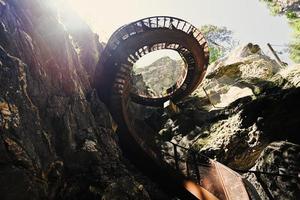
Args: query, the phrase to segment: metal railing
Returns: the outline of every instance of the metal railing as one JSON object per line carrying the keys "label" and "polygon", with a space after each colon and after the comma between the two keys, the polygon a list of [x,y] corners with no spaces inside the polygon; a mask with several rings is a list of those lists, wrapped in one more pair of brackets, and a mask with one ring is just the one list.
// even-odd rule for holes
{"label": "metal railing", "polygon": [[[163,155],[165,155],[173,159],[175,169],[182,172],[188,177],[193,179],[199,184],[201,184],[201,174],[198,167],[200,166],[207,167],[211,167],[212,162],[211,164],[210,158],[207,157],[199,153],[192,149],[184,147],[180,145],[168,141],[167,143],[171,144],[173,147],[173,155],[167,152],[163,152]],[[180,149],[184,151],[184,155],[182,156],[181,156],[179,151],[177,150]],[[181,164],[182,162],[186,170],[182,171],[182,170]]]}
{"label": "metal railing", "polygon": [[[116,50],[121,43],[131,37],[145,32],[150,30],[157,29],[174,29],[182,31],[190,35],[195,38],[202,47],[203,47],[205,55],[207,58],[209,53],[208,50],[208,46],[206,41],[202,33],[195,27],[189,23],[184,20],[178,18],[166,16],[155,16],[153,17],[145,18],[131,23],[123,26],[118,29],[113,34],[108,41],[107,46],[102,56],[107,57],[107,58],[111,56],[113,51]],[[139,58],[148,53],[155,50],[164,49],[175,49],[182,48],[177,44],[170,44],[162,43],[152,47],[152,49],[148,49],[146,46],[138,50],[134,55],[130,55],[130,62],[136,62]],[[189,52],[184,50],[184,51]]]}
{"label": "metal railing", "polygon": [[[139,59],[150,52],[163,49],[168,49],[177,51],[185,63],[185,67],[184,71],[178,79],[178,81],[169,88],[165,89],[162,95],[155,97],[141,93],[136,93],[136,90],[130,91],[131,98],[134,102],[146,105],[161,106],[163,102],[169,99],[178,99],[192,92],[201,81],[206,70],[208,61],[209,53],[207,42],[201,32],[195,27],[189,23],[178,18],[165,16],[156,16],[139,20],[123,26],[113,33],[108,42],[103,52],[100,61],[100,68],[105,67],[105,71],[107,71],[108,77],[117,72],[120,72],[116,82],[122,84],[124,78],[122,76],[128,72]],[[114,81],[104,76],[104,79],[109,82]],[[171,39],[166,35],[171,34]]]}

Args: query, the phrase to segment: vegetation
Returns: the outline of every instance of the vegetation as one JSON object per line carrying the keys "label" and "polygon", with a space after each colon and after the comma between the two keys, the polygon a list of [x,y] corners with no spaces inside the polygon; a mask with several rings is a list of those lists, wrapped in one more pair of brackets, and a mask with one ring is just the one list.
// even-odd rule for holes
{"label": "vegetation", "polygon": [[267,4],[270,10],[272,15],[276,15],[281,12],[282,8],[281,10],[281,6],[276,3],[276,1],[270,0],[262,0],[268,3]]}
{"label": "vegetation", "polygon": [[284,14],[287,18],[289,22],[291,28],[293,32],[293,37],[289,44],[289,49],[290,57],[294,62],[299,63],[300,63],[300,12],[296,10],[297,6],[296,4],[300,4],[296,0],[294,3],[296,6],[292,6],[284,7],[284,5],[280,5],[277,0],[261,0],[265,2],[266,2],[272,14],[277,15],[282,15]]}
{"label": "vegetation", "polygon": [[290,25],[293,31],[294,37],[293,35],[293,40],[291,41],[289,45],[290,51],[290,57],[294,62],[299,63],[300,63],[300,19],[299,17],[296,19],[294,19],[290,21]]}
{"label": "vegetation", "polygon": [[225,27],[218,27],[214,25],[205,25],[201,27],[200,28],[201,32],[203,33],[207,40],[209,45],[210,55],[210,63],[211,63],[224,56],[225,55],[235,47],[238,43],[233,38],[233,32]]}
{"label": "vegetation", "polygon": [[223,52],[221,49],[212,45],[210,45],[209,50],[210,54],[209,63],[211,63],[217,60],[221,57],[222,57],[224,53]]}
{"label": "vegetation", "polygon": [[286,13],[286,17],[290,20],[297,19],[297,15],[296,12],[292,11],[287,11]]}

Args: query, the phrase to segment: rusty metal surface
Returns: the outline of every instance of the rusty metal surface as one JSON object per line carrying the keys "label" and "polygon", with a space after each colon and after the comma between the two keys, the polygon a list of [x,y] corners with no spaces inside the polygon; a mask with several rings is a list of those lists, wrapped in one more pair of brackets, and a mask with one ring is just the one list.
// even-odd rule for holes
{"label": "rusty metal surface", "polygon": [[[171,143],[174,147],[171,156],[168,152],[166,155],[167,159],[171,165],[178,170],[179,170],[192,180],[197,183],[203,188],[210,193],[215,195],[218,199],[223,200],[248,200],[250,199],[243,181],[242,177],[236,172],[222,164],[205,156],[193,151],[189,149],[173,143]],[[181,156],[178,155],[181,154]]]}
{"label": "rusty metal surface", "polygon": [[[183,98],[190,93],[197,87],[204,77],[208,61],[208,46],[202,34],[193,26],[187,22],[178,18],[163,16],[157,16],[155,17],[145,18],[121,27],[111,36],[103,52],[96,70],[95,79],[95,86],[100,97],[109,108],[114,118],[118,125],[118,131],[121,147],[125,155],[138,167],[146,174],[158,182],[164,188],[166,192],[172,196],[176,196],[182,199],[247,199],[244,192],[241,180],[217,163],[207,158],[199,156],[192,157],[193,162],[189,162],[189,158],[185,160],[176,154],[176,148],[174,145],[174,155],[169,156],[175,158],[175,165],[166,163],[162,158],[160,153],[155,148],[151,148],[151,144],[147,144],[145,137],[151,130],[138,124],[129,113],[129,102],[133,101],[140,104],[147,105],[161,106],[166,101],[170,99],[175,102]],[[184,79],[182,85],[176,85],[171,89],[167,96],[155,98],[130,93],[130,83],[132,66],[137,60],[146,54],[161,49],[172,49],[177,51],[182,57],[187,65],[187,70],[185,75],[180,78]],[[227,186],[228,182],[235,181],[238,186],[230,188]],[[237,195],[238,192],[243,194]]]}
{"label": "rusty metal surface", "polygon": [[231,200],[238,199],[249,200],[249,197],[246,189],[245,188],[243,181],[240,175],[235,172],[227,167],[217,162],[215,162],[215,167],[220,179],[221,180],[224,191],[225,191],[226,199],[233,199]]}
{"label": "rusty metal surface", "polygon": [[[124,76],[132,67],[135,62],[143,56],[154,51],[164,49],[171,49],[176,51],[181,55],[187,66],[186,71],[176,83],[166,91],[166,97],[151,98],[137,94],[131,94],[132,100],[140,104],[161,106],[166,100],[171,99],[177,101],[189,94],[196,88],[203,78],[208,64],[209,55],[208,46],[203,36],[200,31],[189,23],[183,20],[177,18],[165,16],[157,16],[155,17],[145,18],[121,27],[111,36],[103,52],[98,66],[96,71],[95,82],[97,88],[106,88],[99,93],[108,103],[107,97],[110,95],[112,83],[118,79],[120,83],[124,81]],[[116,71],[121,71],[124,73],[116,77]]]}

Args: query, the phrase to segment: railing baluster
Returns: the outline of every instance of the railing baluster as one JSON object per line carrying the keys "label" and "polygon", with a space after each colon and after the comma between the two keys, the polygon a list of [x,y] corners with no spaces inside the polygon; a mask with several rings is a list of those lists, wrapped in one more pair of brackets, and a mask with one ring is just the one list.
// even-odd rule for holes
{"label": "railing baluster", "polygon": [[187,157],[186,164],[186,173],[189,178],[190,175],[189,166],[188,162],[188,158]]}
{"label": "railing baluster", "polygon": [[178,26],[180,22],[180,21],[179,19],[176,25],[177,30],[178,28]]}
{"label": "railing baluster", "polygon": [[144,55],[148,54],[145,52],[145,47],[147,46],[142,47],[143,56]]}
{"label": "railing baluster", "polygon": [[200,185],[200,175],[197,163],[196,156],[195,152],[194,151],[190,152],[192,153],[192,160],[194,167],[194,168],[196,175],[197,180]]}
{"label": "railing baluster", "polygon": [[202,33],[200,31],[195,37],[197,40],[198,36]]}
{"label": "railing baluster", "polygon": [[185,25],[186,27],[187,22],[184,22],[184,24],[181,30],[184,31]]}
{"label": "railing baluster", "polygon": [[135,54],[138,58],[139,59],[143,56],[142,53],[142,49],[141,48],[139,49],[135,52]]}
{"label": "railing baluster", "polygon": [[187,33],[191,32],[190,31],[193,27],[191,24],[186,32]]}
{"label": "railing baluster", "polygon": [[149,28],[152,28],[151,23],[151,19],[153,18],[148,18],[148,22]]}
{"label": "railing baluster", "polygon": [[173,18],[171,16],[170,21],[169,28],[172,28],[173,22]]}
{"label": "railing baluster", "polygon": [[177,145],[173,143],[174,150],[174,154],[175,166],[176,170],[179,170],[178,155],[177,149]]}

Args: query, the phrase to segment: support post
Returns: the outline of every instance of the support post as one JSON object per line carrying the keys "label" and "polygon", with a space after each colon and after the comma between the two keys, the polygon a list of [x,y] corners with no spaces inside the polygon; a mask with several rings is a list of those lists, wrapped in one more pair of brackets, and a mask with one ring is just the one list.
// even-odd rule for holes
{"label": "support post", "polygon": [[282,66],[286,66],[286,63],[282,62],[281,60],[274,49],[273,48],[270,43],[267,43],[267,45],[275,57],[278,63]]}
{"label": "support post", "polygon": [[176,170],[179,170],[178,155],[177,149],[177,145],[173,143],[174,151],[175,166]]}
{"label": "support post", "polygon": [[194,168],[196,175],[197,181],[200,185],[200,175],[197,163],[196,156],[195,152],[194,151],[190,152],[192,153],[192,157]]}
{"label": "support post", "polygon": [[188,159],[187,157],[186,164],[186,171],[187,177],[190,177],[190,173],[189,168]]}

